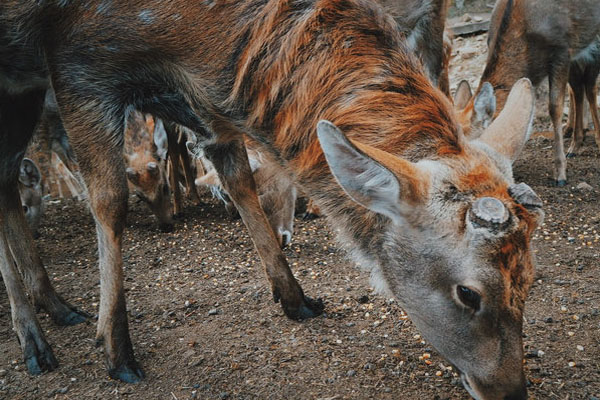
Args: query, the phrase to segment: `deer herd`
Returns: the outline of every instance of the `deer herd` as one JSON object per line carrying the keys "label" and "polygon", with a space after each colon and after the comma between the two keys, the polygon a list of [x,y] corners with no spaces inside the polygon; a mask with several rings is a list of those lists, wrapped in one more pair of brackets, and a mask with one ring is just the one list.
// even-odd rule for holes
{"label": "deer herd", "polygon": [[323,303],[306,295],[292,273],[281,248],[292,240],[296,196],[307,196],[312,206],[308,213],[325,216],[352,260],[370,271],[374,287],[397,300],[426,339],[459,370],[466,390],[476,399],[527,399],[526,378],[523,371],[522,325],[524,304],[534,276],[533,232],[543,221],[542,201],[527,184],[514,182],[511,169],[530,135],[534,113],[534,86],[548,76],[550,114],[554,128],[554,165],[556,185],[566,184],[566,161],[561,123],[563,100],[570,84],[573,138],[566,157],[574,157],[583,145],[583,93],[590,105],[598,146],[600,134],[595,82],[600,70],[600,8],[595,0],[497,0],[489,26],[487,63],[475,94],[462,82],[452,100],[449,96],[448,64],[451,52],[451,34],[444,28],[450,0],[259,0],[189,2],[185,0],[164,2],[89,0],[80,2],[3,0],[0,4],[0,266],[11,307],[13,324],[29,373],[38,375],[59,365],[35,315],[36,306],[45,310],[56,324],[71,326],[89,317],[65,301],[52,287],[34,243],[43,210],[42,176],[51,173],[24,156],[35,130],[55,171],[69,171],[68,191],[88,200],[97,231],[101,297],[96,338],[102,342],[109,376],[129,383],[145,378],[135,356],[128,328],[121,247],[130,190],[148,205],[163,231],[173,230],[173,216],[182,210],[182,190],[198,204],[198,189],[206,186],[244,221],[261,260],[274,297],[290,319],[307,319],[323,313]]}

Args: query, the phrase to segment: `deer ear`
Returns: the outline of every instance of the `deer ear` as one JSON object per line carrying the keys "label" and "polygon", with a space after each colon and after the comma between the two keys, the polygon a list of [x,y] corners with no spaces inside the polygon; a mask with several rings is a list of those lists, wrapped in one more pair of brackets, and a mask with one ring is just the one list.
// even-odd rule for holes
{"label": "deer ear", "polygon": [[35,187],[41,183],[41,174],[36,164],[30,159],[24,158],[21,163],[19,178],[19,180],[24,186],[31,187]]}
{"label": "deer ear", "polygon": [[476,122],[480,126],[484,128],[484,129],[488,127],[493,119],[496,109],[496,100],[493,87],[489,82],[485,82],[476,96],[474,100],[474,110]]}
{"label": "deer ear", "polygon": [[156,118],[155,121],[153,136],[153,141],[157,149],[157,154],[161,160],[166,160],[167,157],[168,143],[167,133],[165,129],[164,125],[161,119]]}
{"label": "deer ear", "polygon": [[385,152],[363,144],[351,142],[332,122],[321,120],[317,126],[317,134],[326,159],[334,177],[349,197],[357,203],[372,211],[386,216],[396,221],[407,214],[423,196],[424,190],[424,175],[414,164]]}
{"label": "deer ear", "polygon": [[455,93],[454,98],[454,102],[455,108],[460,110],[464,109],[470,100],[472,96],[472,91],[468,81],[462,80],[459,84]]}
{"label": "deer ear", "polygon": [[519,155],[525,143],[529,139],[534,114],[535,104],[535,96],[531,82],[526,78],[522,78],[514,84],[510,92],[505,105],[502,111],[490,126],[484,131],[479,140],[507,158],[510,162],[514,162]]}

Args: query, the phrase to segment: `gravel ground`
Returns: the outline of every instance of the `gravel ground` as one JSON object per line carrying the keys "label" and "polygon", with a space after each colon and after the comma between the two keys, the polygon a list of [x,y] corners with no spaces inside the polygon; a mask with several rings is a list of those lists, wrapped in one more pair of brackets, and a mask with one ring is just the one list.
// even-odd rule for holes
{"label": "gravel ground", "polygon": [[[229,218],[220,204],[206,196],[204,207],[187,206],[173,233],[159,233],[153,219],[144,207],[133,199],[124,245],[127,296],[132,338],[137,356],[147,374],[146,380],[133,386],[108,379],[104,366],[102,350],[94,346],[95,321],[69,328],[56,327],[44,313],[38,316],[61,365],[56,371],[31,378],[24,369],[17,340],[11,329],[9,302],[4,291],[0,289],[0,398],[5,399],[310,399],[468,399],[468,395],[447,363],[422,338],[397,304],[372,292],[366,275],[353,267],[340,252],[323,220],[296,221],[296,234],[285,252],[307,295],[324,299],[326,315],[300,323],[285,319],[279,305],[273,303],[255,251],[241,221]],[[529,183],[545,202],[546,218],[535,239],[538,267],[525,312],[525,367],[532,399],[600,399],[600,276],[599,154],[592,137],[587,137],[582,155],[568,161],[569,186],[560,189],[552,186],[551,139],[544,133],[534,135],[515,167],[515,178]],[[38,246],[54,285],[70,301],[93,315],[97,313],[99,289],[93,221],[84,204],[63,200],[49,203]],[[465,77],[475,84],[485,62],[485,35],[457,40],[451,77],[454,84]],[[541,112],[535,128],[543,132],[550,128]]]}

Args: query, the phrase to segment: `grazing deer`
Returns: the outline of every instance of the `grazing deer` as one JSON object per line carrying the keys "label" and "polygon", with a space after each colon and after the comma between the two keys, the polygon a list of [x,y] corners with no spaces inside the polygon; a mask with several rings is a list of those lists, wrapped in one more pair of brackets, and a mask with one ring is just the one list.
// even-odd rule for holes
{"label": "grazing deer", "polygon": [[[519,78],[528,77],[536,86],[547,76],[549,83],[549,112],[552,120],[554,133],[554,177],[558,186],[564,186],[566,182],[566,162],[561,124],[566,86],[569,81],[574,92],[576,120],[581,121],[583,98],[584,88],[592,110],[596,134],[596,142],[600,147],[600,129],[596,123],[599,121],[595,94],[595,82],[600,66],[600,9],[596,0],[551,0],[545,1],[523,0],[499,0],[493,10],[488,39],[489,54],[477,94],[488,81],[496,93],[496,114],[504,107],[509,89]],[[582,122],[575,131],[568,155],[574,157],[583,140]],[[472,102],[465,108],[466,120],[475,114]]]}
{"label": "grazing deer", "polygon": [[38,229],[40,224],[44,208],[43,202],[42,177],[38,167],[32,160],[25,158],[22,161],[19,176],[19,192],[23,209],[27,222],[32,233],[35,238],[39,237]]}
{"label": "grazing deer", "polygon": [[[259,148],[257,143],[246,138],[245,144],[247,149],[249,163],[255,183],[260,204],[266,215],[273,230],[278,242],[282,248],[290,244],[293,233],[295,206],[297,193],[295,184],[287,172],[283,171],[278,164],[268,154],[264,154]],[[204,157],[201,157],[206,173],[202,176],[196,179],[196,186],[209,186],[217,197],[224,202],[227,210],[232,213],[235,209],[230,197],[220,181],[217,172],[211,162]]]}
{"label": "grazing deer", "polygon": [[34,348],[36,356],[28,359],[29,370],[52,369],[51,352],[39,330],[29,330],[37,321],[24,295],[10,256],[26,269],[32,266],[22,260],[36,253],[30,239],[22,252],[11,251],[15,241],[6,230],[22,233],[25,224],[21,207],[15,207],[16,177],[10,160],[18,159],[33,129],[45,88],[37,54],[44,56],[65,125],[87,185],[99,241],[101,296],[97,335],[103,342],[110,376],[133,383],[144,376],[135,359],[128,330],[122,270],[121,245],[127,206],[127,188],[121,150],[126,110],[132,107],[184,126],[198,133],[194,153],[202,153],[211,161],[247,227],[264,266],[275,298],[291,319],[319,316],[324,305],[305,296],[289,267],[260,204],[243,140],[244,134],[261,143],[327,215],[342,244],[362,267],[370,269],[376,286],[397,298],[427,340],[461,371],[465,387],[477,399],[526,399],[526,387],[522,364],[522,326],[524,302],[533,279],[532,233],[542,217],[541,201],[528,185],[513,183],[511,165],[527,140],[533,116],[534,96],[528,79],[515,83],[504,110],[477,141],[466,141],[448,99],[430,84],[391,17],[372,1],[357,0],[196,2],[178,0],[150,4],[142,1],[32,2],[6,0],[0,4],[1,27],[13,27],[9,41],[6,34],[0,35],[3,55],[2,78],[0,135],[1,199],[0,265],[9,293],[16,329],[24,349]]}
{"label": "grazing deer", "polygon": [[158,220],[160,231],[169,232],[173,230],[173,209],[171,201],[171,191],[168,180],[166,163],[168,147],[167,133],[161,120],[135,111],[130,111],[125,126],[124,154],[126,165],[126,174],[135,194],[146,203]]}

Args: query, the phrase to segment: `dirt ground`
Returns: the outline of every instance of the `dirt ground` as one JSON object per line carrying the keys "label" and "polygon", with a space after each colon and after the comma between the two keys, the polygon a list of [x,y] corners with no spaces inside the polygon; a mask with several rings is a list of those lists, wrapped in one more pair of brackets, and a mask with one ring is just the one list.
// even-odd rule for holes
{"label": "dirt ground", "polygon": [[[323,220],[297,221],[293,242],[284,252],[308,296],[323,298],[327,310],[323,316],[300,323],[285,318],[279,305],[274,304],[256,254],[241,221],[229,218],[220,203],[205,195],[203,207],[187,206],[173,233],[160,233],[144,205],[130,199],[129,225],[123,245],[130,327],[137,358],[148,376],[141,384],[124,384],[107,378],[101,349],[94,346],[95,321],[73,327],[56,327],[44,313],[38,316],[60,363],[59,369],[34,378],[26,373],[18,343],[11,327],[9,303],[4,290],[0,290],[0,399],[322,399],[469,399],[458,378],[442,357],[425,342],[395,302],[373,293],[366,274],[357,269],[338,251],[332,234]],[[600,399],[600,178],[599,151],[589,135],[582,154],[568,161],[569,186],[557,188],[552,185],[551,138],[537,134],[529,141],[521,158],[514,166],[515,180],[529,183],[545,202],[546,220],[536,233],[537,265],[536,279],[527,302],[524,327],[525,365],[531,399]],[[93,315],[98,311],[99,282],[93,221],[84,203],[63,200],[49,202],[38,247],[55,287],[71,302]],[[485,61],[485,35],[457,40],[451,80],[455,86],[464,77],[476,83]],[[535,129],[548,131],[548,119],[541,114]]]}

